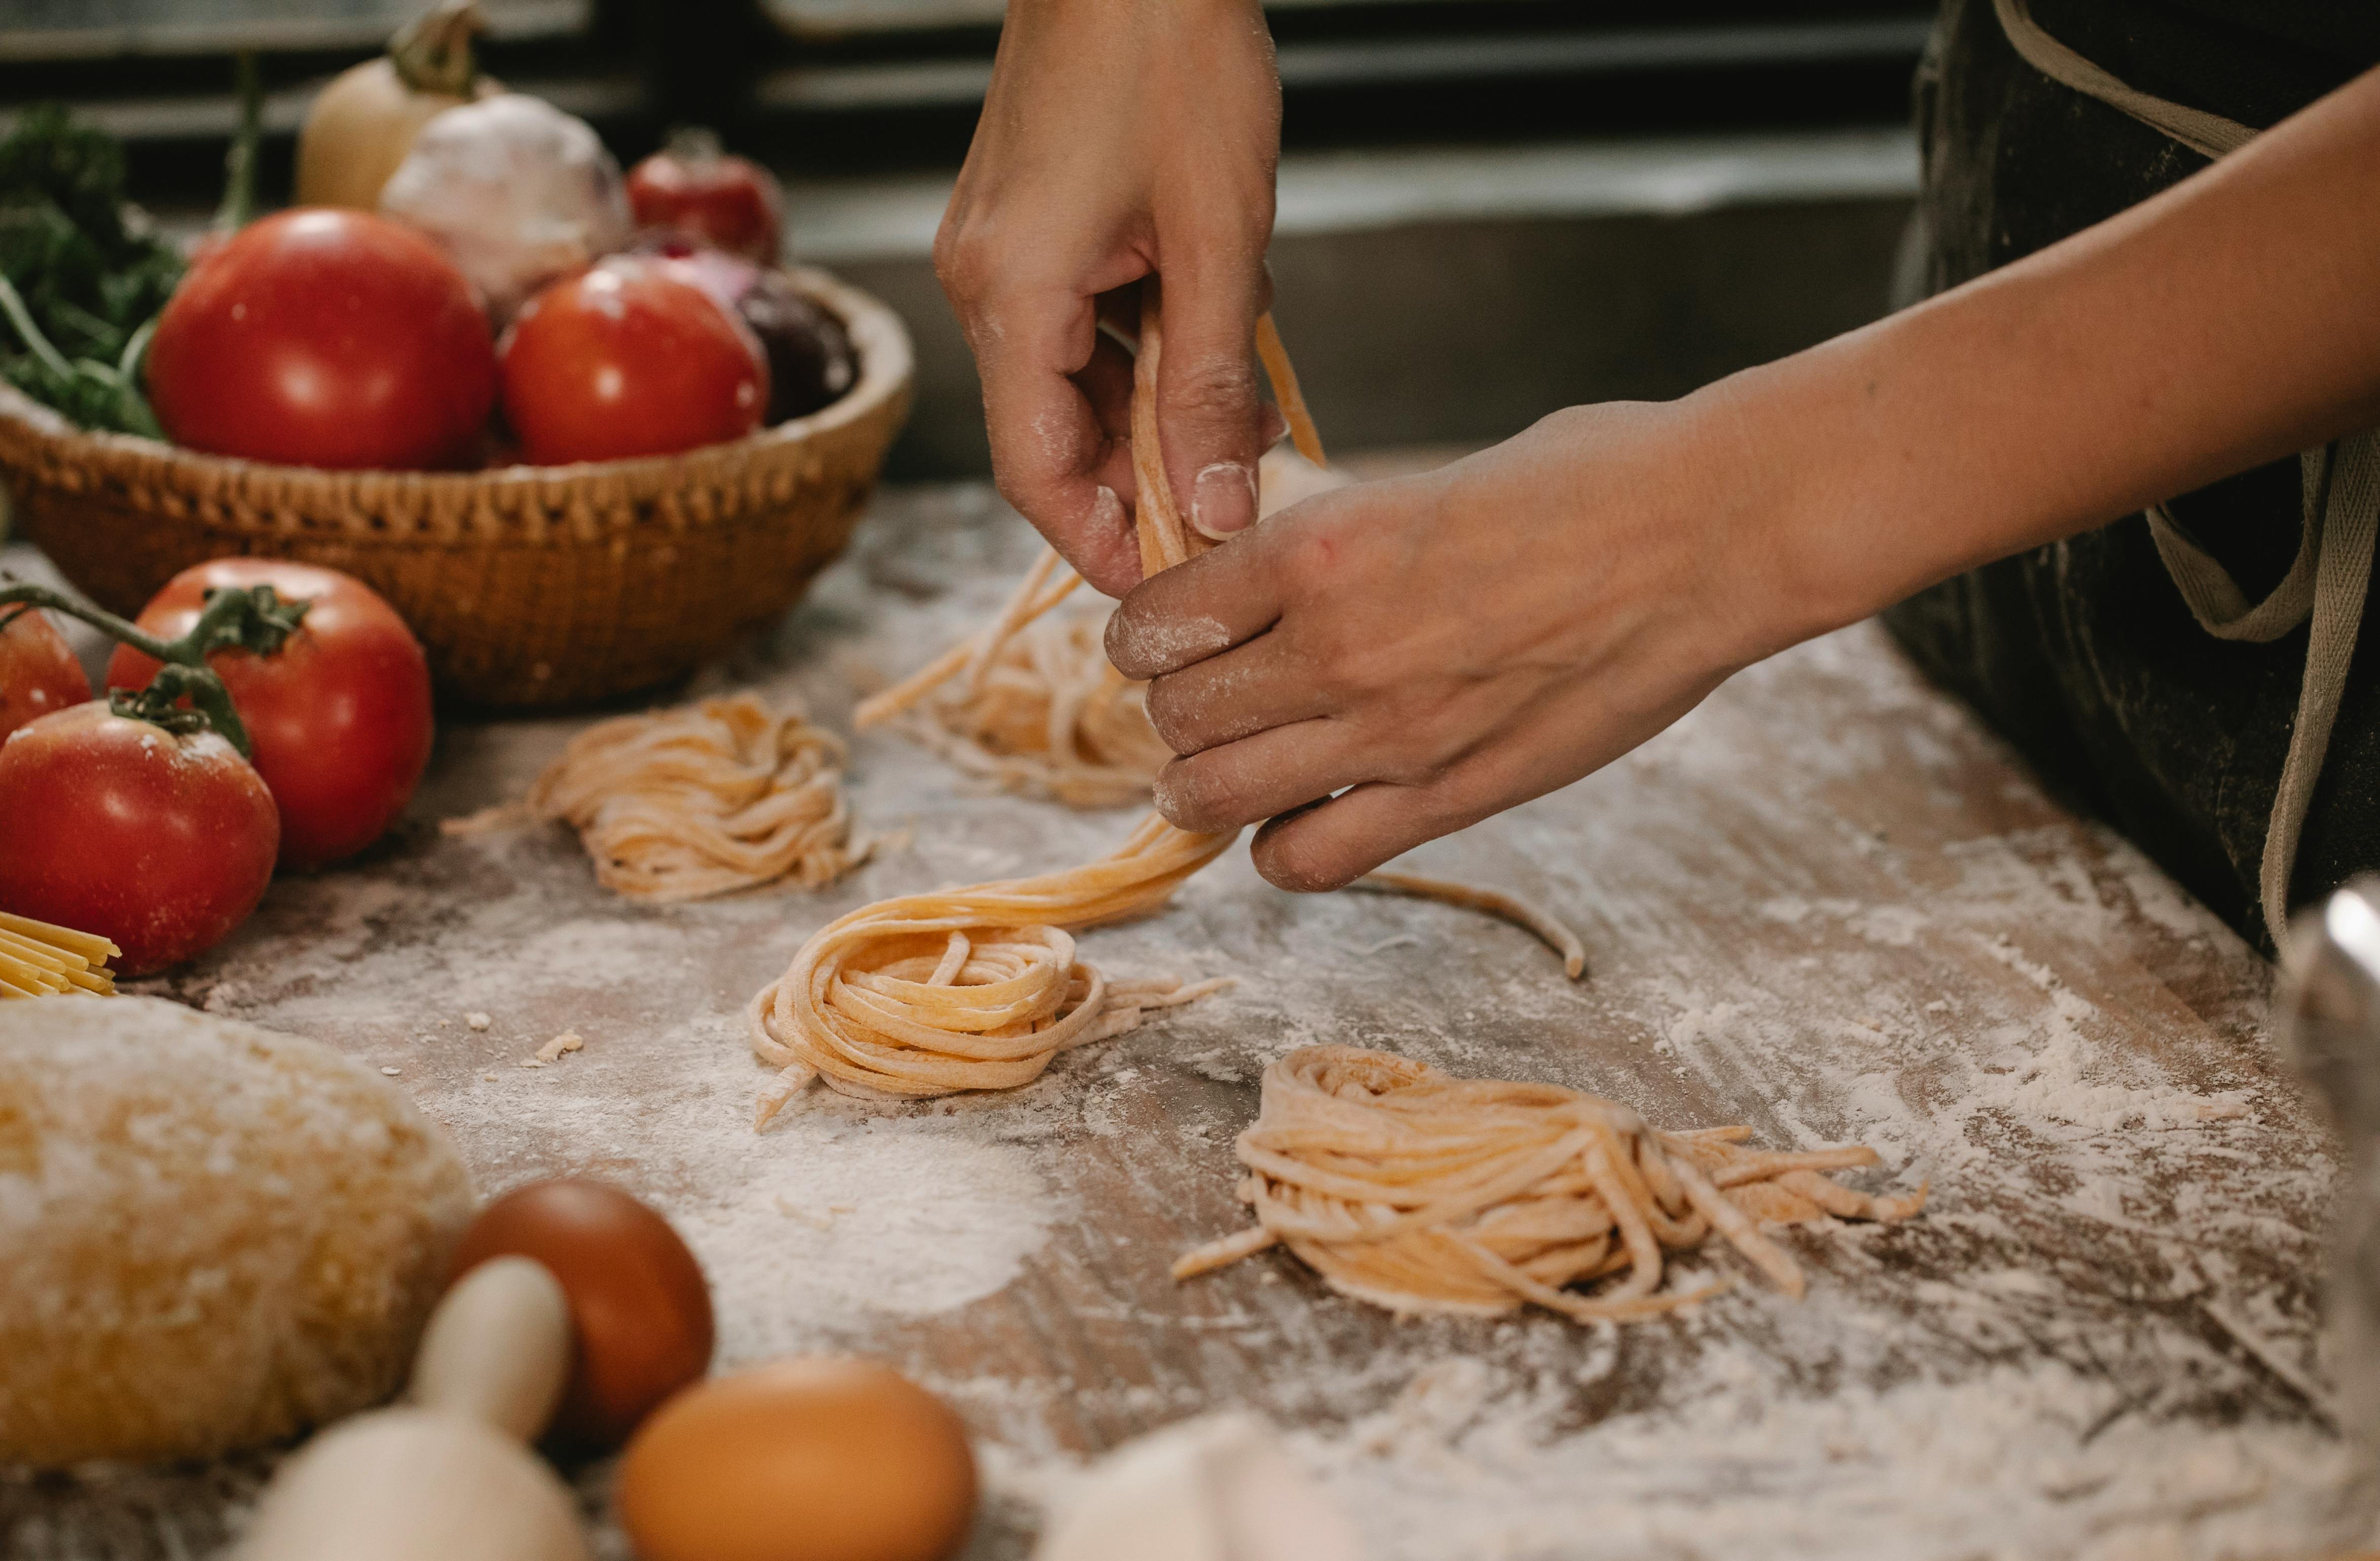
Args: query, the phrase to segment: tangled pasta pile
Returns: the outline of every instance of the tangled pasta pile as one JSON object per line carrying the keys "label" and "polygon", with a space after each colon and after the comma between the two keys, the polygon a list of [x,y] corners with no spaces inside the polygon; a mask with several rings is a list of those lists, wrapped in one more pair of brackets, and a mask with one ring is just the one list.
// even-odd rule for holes
{"label": "tangled pasta pile", "polygon": [[449,833],[475,833],[527,818],[565,821],[577,828],[601,883],[623,896],[656,903],[680,902],[748,889],[789,879],[808,889],[829,884],[866,858],[867,847],[851,845],[850,813],[842,788],[843,743],[795,711],[774,713],[756,696],[747,693],[599,723],[578,735],[535,783],[525,805],[449,822]]}
{"label": "tangled pasta pile", "polygon": [[1229,983],[1227,978],[1188,985],[1168,978],[1113,982],[1076,958],[1071,932],[1153,909],[1237,836],[1189,835],[1151,815],[1115,853],[1085,866],[1039,876],[897,897],[845,914],[809,939],[783,976],[758,993],[747,1008],[747,1032],[756,1056],[780,1071],[758,1102],[756,1130],[815,1078],[845,1094],[875,1099],[908,1099],[1023,1085],[1038,1076],[1059,1052],[1131,1031],[1148,1010],[1181,1005]]}
{"label": "tangled pasta pile", "polygon": [[1156,773],[1172,755],[1148,721],[1143,701],[1146,685],[1117,673],[1102,648],[1106,614],[1049,614],[1082,582],[1052,552],[1045,551],[998,617],[901,683],[861,702],[855,713],[858,727],[892,723],[961,770],[1013,792],[1048,797],[1077,809],[1112,807],[1144,798]]}
{"label": "tangled pasta pile", "polygon": [[[1923,1207],[1926,1188],[1901,1198],[1877,1199],[1830,1181],[1823,1171],[1877,1164],[1875,1151],[1860,1146],[1801,1152],[1760,1152],[1739,1147],[1746,1128],[1662,1133],[1620,1104],[1556,1085],[1454,1079],[1421,1063],[1356,1047],[1302,1047],[1265,1070],[1258,1120],[1238,1137],[1235,1152],[1250,1173],[1239,1189],[1259,1224],[1184,1255],[1172,1271],[1185,1279],[1281,1242],[1341,1292],[1398,1311],[1495,1315],[1529,1301],[1580,1321],[1625,1320],[1657,1314],[1717,1293],[1718,1285],[1684,1294],[1659,1293],[1664,1251],[1697,1248],[1716,1230],[1790,1296],[1803,1293],[1800,1266],[1757,1226],[1829,1214],[1883,1221],[1905,1219]],[[1616,1277],[1618,1282],[1590,1295],[1567,1287]]]}

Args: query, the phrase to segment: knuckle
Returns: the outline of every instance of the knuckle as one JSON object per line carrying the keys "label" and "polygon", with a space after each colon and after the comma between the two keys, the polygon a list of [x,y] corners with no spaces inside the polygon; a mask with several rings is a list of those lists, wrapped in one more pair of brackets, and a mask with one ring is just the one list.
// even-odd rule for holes
{"label": "knuckle", "polygon": [[1322,597],[1330,591],[1330,582],[1346,569],[1349,539],[1336,527],[1317,517],[1299,523],[1281,543],[1279,565],[1290,588],[1307,600]]}
{"label": "knuckle", "polygon": [[1170,362],[1159,395],[1174,417],[1217,421],[1242,416],[1249,411],[1257,396],[1252,368],[1236,357],[1208,355],[1176,367]]}
{"label": "knuckle", "polygon": [[1038,478],[1020,468],[1014,461],[999,458],[995,454],[993,481],[995,489],[1002,499],[1029,518],[1034,516],[1043,486]]}
{"label": "knuckle", "polygon": [[1152,799],[1159,812],[1177,827],[1193,831],[1208,831],[1226,826],[1229,792],[1210,767],[1177,759],[1160,771],[1152,787]]}
{"label": "knuckle", "polygon": [[1108,616],[1107,628],[1099,637],[1099,644],[1106,650],[1109,663],[1128,678],[1149,678],[1155,670],[1140,653],[1140,635],[1133,634],[1132,599],[1126,596],[1123,604]]}
{"label": "knuckle", "polygon": [[953,214],[939,227],[931,251],[935,274],[948,295],[956,300],[972,300],[981,296],[994,269],[990,243],[982,225]]}
{"label": "knuckle", "polygon": [[1128,595],[1111,613],[1102,632],[1102,648],[1111,665],[1125,677],[1139,681],[1149,675],[1141,667],[1134,635],[1129,628],[1130,599]]}
{"label": "knuckle", "polygon": [[937,241],[933,254],[934,273],[944,293],[964,313],[982,296],[982,268],[971,250],[960,243],[945,239]]}
{"label": "knuckle", "polygon": [[1191,754],[1205,745],[1198,741],[1200,702],[1193,691],[1185,689],[1177,676],[1160,676],[1149,684],[1144,698],[1144,709],[1153,728],[1176,754]]}
{"label": "knuckle", "polygon": [[1111,614],[1103,634],[1103,646],[1110,661],[1125,677],[1142,681],[1158,677],[1167,670],[1163,658],[1158,652],[1157,637],[1148,631],[1146,620],[1150,615],[1142,589],[1136,586]]}

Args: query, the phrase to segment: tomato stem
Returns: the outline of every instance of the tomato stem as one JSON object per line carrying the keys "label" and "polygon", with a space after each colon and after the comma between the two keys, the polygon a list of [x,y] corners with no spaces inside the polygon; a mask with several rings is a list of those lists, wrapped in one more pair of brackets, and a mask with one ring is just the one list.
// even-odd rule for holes
{"label": "tomato stem", "polygon": [[[80,598],[0,572],[0,608],[46,608],[82,621],[163,665],[145,690],[114,690],[109,701],[115,713],[180,733],[212,726],[245,758],[251,754],[250,740],[230,693],[206,659],[216,650],[241,649],[259,654],[273,654],[299,627],[310,603],[282,599],[272,585],[210,591],[199,616],[184,636],[166,641]],[[19,614],[0,613],[1,629]]]}

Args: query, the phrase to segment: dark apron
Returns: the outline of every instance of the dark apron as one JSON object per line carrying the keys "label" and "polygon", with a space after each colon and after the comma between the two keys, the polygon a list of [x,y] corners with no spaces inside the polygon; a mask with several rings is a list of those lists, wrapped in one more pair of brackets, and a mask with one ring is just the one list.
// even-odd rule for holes
{"label": "dark apron", "polygon": [[[2115,824],[2244,935],[2274,947],[2270,921],[2380,860],[2380,634],[2359,635],[2380,511],[2380,436],[2365,433],[2227,480],[2099,530],[1988,566],[1920,593],[1884,615],[1892,632],[1932,676],[1978,707],[2061,792]],[[2380,4],[2279,0],[1947,0],[1915,91],[1925,176],[1916,230],[1919,291],[1939,291],[2031,253],[2150,197],[2380,61]]]}

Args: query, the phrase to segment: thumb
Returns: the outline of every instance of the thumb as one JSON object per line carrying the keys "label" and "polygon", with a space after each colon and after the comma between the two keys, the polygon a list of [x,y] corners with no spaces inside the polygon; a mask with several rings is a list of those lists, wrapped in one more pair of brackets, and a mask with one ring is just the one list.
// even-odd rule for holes
{"label": "thumb", "polygon": [[1257,514],[1257,462],[1262,447],[1253,345],[1255,321],[1263,305],[1264,272],[1260,262],[1247,266],[1201,266],[1166,274],[1160,297],[1163,344],[1158,366],[1157,409],[1168,479],[1193,527],[1211,540],[1232,535],[1253,523]]}

